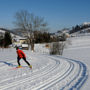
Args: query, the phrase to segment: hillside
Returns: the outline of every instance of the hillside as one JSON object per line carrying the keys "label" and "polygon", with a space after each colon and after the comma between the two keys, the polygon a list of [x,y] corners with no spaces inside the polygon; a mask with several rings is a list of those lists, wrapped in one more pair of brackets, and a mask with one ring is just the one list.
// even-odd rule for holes
{"label": "hillside", "polygon": [[3,28],[0,28],[0,35],[3,35],[6,31],[11,33],[12,37],[13,36],[18,34],[14,32],[14,31]]}
{"label": "hillside", "polygon": [[90,33],[90,22],[86,22],[80,25],[73,26],[71,30],[68,32],[71,34],[78,33],[79,34],[86,33]]}

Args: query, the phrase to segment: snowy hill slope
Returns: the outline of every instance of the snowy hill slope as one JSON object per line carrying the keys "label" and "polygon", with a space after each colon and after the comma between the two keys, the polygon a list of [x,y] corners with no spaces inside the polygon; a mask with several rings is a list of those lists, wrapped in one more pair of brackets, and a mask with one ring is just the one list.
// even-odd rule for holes
{"label": "snowy hill slope", "polygon": [[82,29],[78,31],[71,34],[71,36],[88,36],[86,35],[90,36],[90,27],[87,28],[83,29]]}
{"label": "snowy hill slope", "polygon": [[[80,38],[73,38],[71,39],[72,43],[71,47],[69,46],[66,50],[65,48],[63,57],[59,56],[54,56],[46,54],[47,51],[48,54],[48,50],[45,51],[44,44],[41,48],[41,45],[35,45],[35,52],[27,51],[23,51],[25,52],[27,56],[27,60],[32,64],[33,68],[31,71],[23,60],[21,60],[21,64],[25,67],[20,69],[12,70],[14,69],[12,68],[17,66],[16,56],[17,57],[15,49],[11,48],[12,49],[3,49],[5,50],[0,49],[0,85],[0,90],[74,90],[78,90],[81,88],[81,90],[83,89],[82,86],[84,84],[88,77],[88,73],[87,68],[88,67],[86,61],[85,64],[81,62],[83,61],[81,60],[85,61],[81,58],[80,54],[80,53],[74,54],[75,50],[80,49],[82,50],[83,47],[87,47],[89,45],[89,37],[83,37],[83,39],[79,37]],[[83,43],[85,39],[86,43],[86,44]],[[87,90],[90,90],[85,87],[83,87]],[[87,38],[88,39],[86,42],[85,38]],[[87,48],[84,48],[84,52],[86,49]],[[42,52],[46,52],[43,54]],[[82,48],[80,47],[81,45],[82,47]],[[77,44],[78,41],[78,46]],[[38,52],[39,49],[39,54]],[[43,50],[44,47],[44,51]],[[41,54],[40,52],[41,51]]]}

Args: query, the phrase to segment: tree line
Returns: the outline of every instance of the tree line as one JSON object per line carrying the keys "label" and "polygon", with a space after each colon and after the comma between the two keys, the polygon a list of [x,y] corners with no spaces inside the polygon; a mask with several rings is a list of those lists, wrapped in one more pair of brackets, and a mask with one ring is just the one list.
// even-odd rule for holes
{"label": "tree line", "polygon": [[80,31],[86,28],[89,28],[90,26],[89,24],[85,25],[77,25],[73,27],[72,26],[72,31],[71,29],[69,33],[71,34],[75,32]]}

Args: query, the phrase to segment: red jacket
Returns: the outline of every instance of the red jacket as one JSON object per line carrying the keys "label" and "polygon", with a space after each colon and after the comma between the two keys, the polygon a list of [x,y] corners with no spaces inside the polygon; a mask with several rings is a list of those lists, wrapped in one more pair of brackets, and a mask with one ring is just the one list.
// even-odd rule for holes
{"label": "red jacket", "polygon": [[21,58],[25,57],[26,59],[26,56],[24,52],[22,50],[18,49],[17,52],[18,57]]}

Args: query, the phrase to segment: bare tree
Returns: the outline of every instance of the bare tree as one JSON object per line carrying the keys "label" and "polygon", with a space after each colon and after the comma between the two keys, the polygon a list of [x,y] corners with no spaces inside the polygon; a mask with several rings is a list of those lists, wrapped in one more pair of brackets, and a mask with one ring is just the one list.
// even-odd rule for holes
{"label": "bare tree", "polygon": [[31,50],[34,50],[34,36],[33,31],[38,30],[42,30],[40,29],[46,30],[47,23],[44,21],[44,18],[38,16],[34,16],[34,14],[30,13],[29,12],[25,10],[20,10],[22,11],[16,12],[15,17],[16,20],[14,22],[15,25],[22,30],[22,32],[26,33],[26,35],[28,38],[28,44],[31,45]]}
{"label": "bare tree", "polygon": [[52,44],[51,42],[50,54],[53,55],[62,55],[63,54],[64,46],[65,48],[65,43],[63,42],[53,42]]}

